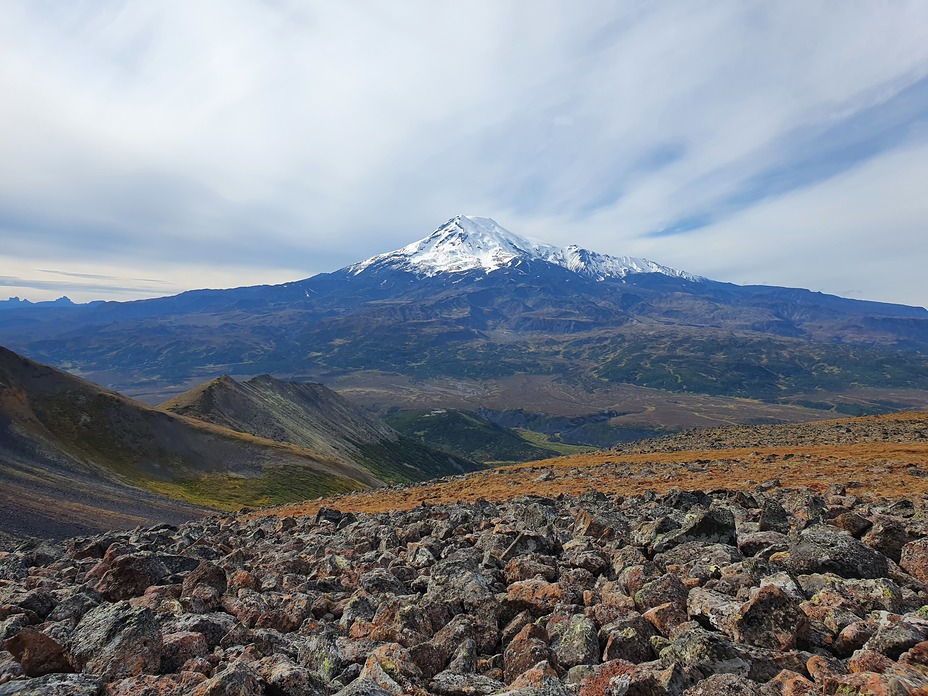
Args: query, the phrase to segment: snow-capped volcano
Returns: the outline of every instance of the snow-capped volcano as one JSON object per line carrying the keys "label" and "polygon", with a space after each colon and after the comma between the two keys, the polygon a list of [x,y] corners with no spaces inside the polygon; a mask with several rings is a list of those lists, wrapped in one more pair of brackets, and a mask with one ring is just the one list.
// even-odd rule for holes
{"label": "snow-capped volcano", "polygon": [[641,258],[608,256],[572,245],[563,248],[530,239],[509,231],[490,218],[460,215],[451,219],[428,236],[397,250],[372,257],[348,268],[349,272],[357,274],[371,267],[392,267],[428,276],[440,274],[479,270],[489,273],[521,261],[543,261],[594,279],[621,278],[634,273],[655,273],[695,281],[702,278]]}

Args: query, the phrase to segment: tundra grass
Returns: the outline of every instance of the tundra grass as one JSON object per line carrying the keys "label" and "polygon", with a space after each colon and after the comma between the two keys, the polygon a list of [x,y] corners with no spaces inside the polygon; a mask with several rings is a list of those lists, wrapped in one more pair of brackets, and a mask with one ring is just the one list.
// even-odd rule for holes
{"label": "tundra grass", "polygon": [[212,473],[172,482],[154,481],[145,482],[150,490],[179,500],[224,511],[236,511],[244,507],[260,507],[314,499],[319,497],[332,496],[365,489],[363,484],[348,478],[329,475],[294,466],[277,466],[267,468],[257,477]]}

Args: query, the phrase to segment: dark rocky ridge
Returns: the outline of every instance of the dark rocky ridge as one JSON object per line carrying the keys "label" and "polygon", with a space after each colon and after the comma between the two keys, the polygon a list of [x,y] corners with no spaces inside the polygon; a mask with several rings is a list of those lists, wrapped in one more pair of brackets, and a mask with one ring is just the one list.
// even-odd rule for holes
{"label": "dark rocky ridge", "polygon": [[613,498],[594,493],[555,499],[527,496],[500,505],[482,501],[377,514],[351,514],[323,508],[315,517],[236,516],[22,547],[0,557],[0,694],[337,694],[341,696],[507,694],[512,696],[662,694],[926,693],[928,681],[928,499],[861,501],[838,487],[823,493],[807,489],[784,489],[771,482],[751,491],[680,492]]}

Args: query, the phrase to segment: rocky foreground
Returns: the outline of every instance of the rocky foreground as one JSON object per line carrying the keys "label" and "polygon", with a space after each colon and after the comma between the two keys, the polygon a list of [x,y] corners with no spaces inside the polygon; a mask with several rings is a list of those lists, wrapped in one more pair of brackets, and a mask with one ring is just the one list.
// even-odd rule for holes
{"label": "rocky foreground", "polygon": [[501,505],[482,501],[375,514],[345,513],[323,508],[314,517],[217,517],[190,523],[28,546],[0,555],[0,694],[217,695],[301,695],[378,696],[398,694],[547,696],[928,693],[928,499],[862,502],[837,485],[824,494],[770,482],[752,491],[672,492],[622,498],[592,493],[555,499],[527,496]]}

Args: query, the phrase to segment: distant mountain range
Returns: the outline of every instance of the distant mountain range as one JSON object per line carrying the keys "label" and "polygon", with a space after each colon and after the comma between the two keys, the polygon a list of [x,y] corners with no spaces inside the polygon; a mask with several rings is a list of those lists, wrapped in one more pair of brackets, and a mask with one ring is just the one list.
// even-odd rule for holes
{"label": "distant mountain range", "polygon": [[479,469],[478,465],[412,441],[321,385],[289,384],[265,376],[240,384],[223,377],[177,398],[162,409],[152,408],[82,379],[0,348],[0,532],[42,536],[60,536],[167,521],[177,522],[204,514],[207,508],[227,509],[300,500],[399,482],[422,480]]}
{"label": "distant mountain range", "polygon": [[[799,289],[735,285],[706,279],[644,259],[608,256],[573,246],[562,248],[522,238],[487,218],[457,216],[419,242],[330,273],[282,285],[194,291],[155,300],[57,307],[11,307],[0,318],[0,342],[28,355],[137,393],[168,394],[179,386],[227,374],[250,376],[265,373],[326,381],[348,374],[401,374],[415,380],[442,378],[480,381],[516,375],[553,376],[591,392],[612,385],[627,384],[669,391],[777,401],[803,394],[862,388],[928,390],[928,312],[923,308],[847,299]],[[550,404],[535,403],[530,407],[544,412]]]}

